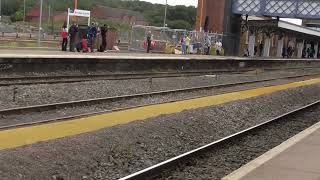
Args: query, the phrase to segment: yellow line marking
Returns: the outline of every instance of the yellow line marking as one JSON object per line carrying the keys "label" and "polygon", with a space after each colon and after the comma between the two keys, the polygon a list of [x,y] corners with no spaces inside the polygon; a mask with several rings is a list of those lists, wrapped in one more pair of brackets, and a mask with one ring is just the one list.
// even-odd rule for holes
{"label": "yellow line marking", "polygon": [[320,83],[320,78],[287,84],[242,91],[212,96],[201,98],[169,103],[148,106],[100,115],[68,121],[40,125],[31,127],[20,128],[0,131],[0,150],[9,149],[41,142],[46,141],[92,132],[111,127],[136,121],[157,117],[161,115],[165,115],[182,112],[182,111],[218,105],[238,100],[242,100],[272,93],[288,89],[311,85]]}

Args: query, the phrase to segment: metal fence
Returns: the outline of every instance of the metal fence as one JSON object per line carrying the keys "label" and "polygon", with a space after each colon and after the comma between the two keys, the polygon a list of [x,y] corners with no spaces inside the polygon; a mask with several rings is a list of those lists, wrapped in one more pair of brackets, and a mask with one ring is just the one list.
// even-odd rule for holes
{"label": "metal fence", "polygon": [[131,38],[129,48],[129,50],[134,51],[145,51],[147,47],[147,35],[150,31],[153,36],[152,45],[154,53],[155,52],[165,52],[167,46],[175,46],[175,45],[179,40],[180,33],[181,34],[185,34],[186,31],[182,30],[174,30],[167,28],[163,27],[143,26],[133,26],[132,29],[131,34]]}
{"label": "metal fence", "polygon": [[215,47],[214,46],[216,42],[222,42],[223,34],[211,33],[193,31],[189,31],[181,29],[171,29],[164,27],[142,26],[133,26],[132,28],[129,47],[129,50],[134,51],[145,51],[147,47],[147,35],[149,31],[153,35],[152,46],[152,51],[162,53],[175,53],[181,49],[181,38],[187,35],[190,39],[190,53],[196,54],[196,53],[200,54],[204,54],[205,41],[207,37],[211,42],[211,46]]}

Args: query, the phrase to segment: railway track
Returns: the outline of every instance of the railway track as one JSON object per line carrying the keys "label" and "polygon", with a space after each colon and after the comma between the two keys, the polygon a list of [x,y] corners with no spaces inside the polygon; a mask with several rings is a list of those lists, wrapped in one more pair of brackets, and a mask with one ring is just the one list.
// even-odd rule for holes
{"label": "railway track", "polygon": [[[200,177],[204,176],[213,179],[220,179],[227,174],[232,172],[232,170],[225,170],[224,175],[221,171],[216,174],[218,175],[205,176],[204,171],[203,163],[211,163],[207,167],[207,172],[210,173],[210,169],[220,168],[225,166],[224,158],[230,161],[242,161],[238,158],[245,157],[249,157],[255,154],[256,157],[260,155],[254,153],[257,151],[256,147],[249,143],[251,146],[251,151],[249,150],[246,155],[234,155],[235,160],[230,159],[230,151],[233,148],[238,149],[237,151],[242,148],[246,148],[245,142],[254,139],[259,143],[258,145],[262,146],[259,139],[255,139],[263,136],[265,143],[270,143],[268,135],[274,131],[281,134],[281,128],[285,128],[282,126],[288,126],[287,129],[297,132],[288,133],[292,136],[318,122],[317,117],[312,121],[308,118],[297,118],[302,122],[298,123],[293,119],[301,113],[308,113],[313,112],[312,108],[317,108],[319,110],[320,100],[317,101],[279,116],[267,121],[231,135],[198,148],[165,161],[145,169],[122,178],[119,180],[133,180],[156,179],[161,179],[190,178],[190,174],[197,174],[193,176]],[[222,156],[217,158],[220,160],[215,161],[209,158],[221,155]],[[280,135],[280,141],[284,141],[291,137],[281,137],[282,135]],[[241,166],[248,162],[242,162]],[[193,166],[196,166],[195,170],[192,170]],[[187,167],[187,170],[182,170]],[[268,151],[266,148],[264,151]],[[184,174],[180,176],[179,174]],[[305,112],[309,110],[309,112]],[[271,146],[267,148],[271,148]]]}
{"label": "railway track", "polygon": [[[22,85],[45,84],[51,84],[68,83],[85,82],[89,81],[110,80],[127,80],[138,79],[161,78],[185,77],[195,76],[208,75],[233,74],[243,74],[249,72],[255,71],[255,69],[246,69],[248,70],[228,71],[204,71],[194,72],[190,71],[182,72],[173,72],[151,73],[146,73],[124,74],[112,74],[90,75],[73,75],[51,76],[34,76],[12,77],[4,77],[0,78],[0,86],[13,86]],[[304,68],[299,68],[277,69],[266,69],[263,71],[291,70],[304,70],[319,69],[312,67],[306,67]]]}
{"label": "railway track", "polygon": [[44,84],[51,84],[68,83],[85,82],[89,81],[110,80],[132,80],[136,79],[163,78],[186,77],[195,76],[208,75],[228,73],[239,73],[241,72],[227,71],[221,71],[217,72],[211,71],[204,71],[202,72],[190,72],[172,73],[168,72],[160,73],[152,73],[130,74],[116,74],[94,75],[76,75],[54,76],[34,76],[14,77],[10,77],[0,78],[0,86],[8,86],[21,85]]}
{"label": "railway track", "polygon": [[[20,116],[28,114],[38,114],[43,112],[52,111],[63,110],[68,108],[87,107],[93,105],[97,105],[105,103],[121,102],[125,100],[127,101],[142,98],[159,97],[167,95],[173,95],[175,96],[179,93],[184,93],[197,92],[203,90],[209,90],[250,84],[265,82],[283,79],[291,79],[305,77],[313,76],[317,76],[320,74],[304,74],[306,75],[286,76],[288,77],[274,78],[264,79],[260,80],[246,81],[234,83],[230,83],[220,84],[208,86],[189,88],[172,90],[155,92],[129,95],[110,97],[76,101],[58,103],[41,105],[23,107],[0,110],[0,116],[4,119],[9,116]],[[160,104],[158,102],[151,104],[142,104],[136,105],[129,107],[112,109],[106,110],[87,113],[75,113],[78,115],[62,115],[64,117],[52,118],[45,120],[34,121],[25,123],[19,123],[12,125],[0,126],[0,130],[34,125],[58,121],[68,120],[71,119],[112,112],[117,111],[133,108],[156,104]],[[164,103],[197,98],[204,97],[207,95],[200,96],[182,99],[168,101],[164,102]]]}

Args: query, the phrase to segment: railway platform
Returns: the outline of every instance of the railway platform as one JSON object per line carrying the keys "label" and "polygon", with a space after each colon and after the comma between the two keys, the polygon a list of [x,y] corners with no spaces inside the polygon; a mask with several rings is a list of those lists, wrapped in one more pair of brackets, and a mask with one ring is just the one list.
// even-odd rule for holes
{"label": "railway platform", "polygon": [[292,180],[316,180],[320,179],[320,158],[319,154],[320,150],[320,123],[318,123],[313,126],[309,128],[288,140],[254,160],[227,176],[221,180]]}
{"label": "railway platform", "polygon": [[[75,59],[81,59],[85,58],[92,59],[101,59],[110,60],[119,59],[119,60],[123,59],[144,60],[148,59],[149,60],[161,59],[166,60],[178,60],[176,59],[185,60],[245,60],[249,59],[262,60],[302,60],[300,59],[294,59],[274,58],[270,58],[256,57],[252,58],[248,57],[228,56],[218,56],[196,55],[186,55],[168,54],[154,53],[132,52],[114,52],[102,53],[98,52],[92,53],[65,52],[54,50],[46,50],[38,49],[34,50],[30,49],[21,49],[17,50],[7,49],[0,49],[0,58],[4,58],[8,57],[15,58],[52,58]],[[306,60],[318,60],[316,59],[303,59]]]}
{"label": "railway platform", "polygon": [[135,53],[91,53],[85,54],[55,51],[31,51],[23,50],[15,52],[8,50],[4,51],[0,49],[0,75],[4,77],[7,76],[32,76],[41,74],[44,75],[89,75],[113,74],[151,73],[159,72],[163,73],[174,72],[184,73],[197,71],[218,73],[223,72],[235,72],[251,71],[261,69],[266,71],[270,70],[293,69],[320,68],[320,60],[292,59],[257,59],[238,57],[212,56],[204,56],[192,55],[188,56],[157,54]]}

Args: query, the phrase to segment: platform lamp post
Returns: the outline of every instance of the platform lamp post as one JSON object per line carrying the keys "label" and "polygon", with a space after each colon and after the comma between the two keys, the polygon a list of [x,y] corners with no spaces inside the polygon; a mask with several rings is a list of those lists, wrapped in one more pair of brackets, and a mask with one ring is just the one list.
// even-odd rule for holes
{"label": "platform lamp post", "polygon": [[39,25],[38,40],[38,47],[42,46],[41,45],[41,37],[42,23],[42,12],[43,0],[40,0],[40,8],[39,21]]}
{"label": "platform lamp post", "polygon": [[164,22],[163,28],[164,27],[166,27],[167,11],[168,5],[167,0],[166,0],[165,9]]}

